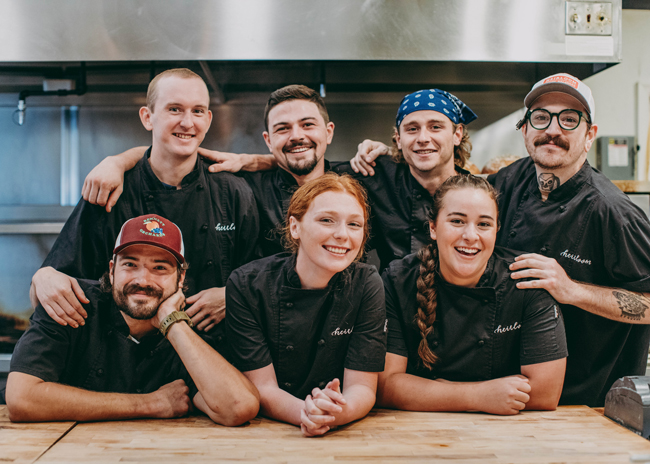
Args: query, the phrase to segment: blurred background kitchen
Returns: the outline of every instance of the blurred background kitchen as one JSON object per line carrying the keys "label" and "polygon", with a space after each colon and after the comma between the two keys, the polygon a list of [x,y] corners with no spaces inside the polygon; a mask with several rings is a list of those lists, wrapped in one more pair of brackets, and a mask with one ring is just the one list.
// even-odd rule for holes
{"label": "blurred background kitchen", "polygon": [[648,213],[649,206],[650,46],[650,2],[643,0],[613,0],[606,2],[550,0],[332,0],[319,2],[299,0],[183,0],[0,0],[0,144],[0,383],[8,370],[10,355],[31,314],[28,292],[31,278],[40,265],[80,195],[84,177],[103,158],[137,145],[149,145],[151,138],[138,119],[138,108],[144,104],[147,84],[154,75],[171,67],[188,67],[201,75],[210,87],[214,120],[203,146],[216,150],[253,153],[268,153],[262,137],[264,106],[269,93],[286,84],[301,83],[321,91],[336,127],[334,140],[327,153],[329,160],[349,160],[361,140],[369,138],[389,143],[397,105],[405,94],[424,88],[441,88],[456,94],[480,116],[469,127],[474,147],[471,160],[480,170],[495,156],[527,156],[516,122],[523,116],[523,98],[537,80],[553,73],[567,72],[585,80],[594,93],[599,138],[587,159],[619,184]]}

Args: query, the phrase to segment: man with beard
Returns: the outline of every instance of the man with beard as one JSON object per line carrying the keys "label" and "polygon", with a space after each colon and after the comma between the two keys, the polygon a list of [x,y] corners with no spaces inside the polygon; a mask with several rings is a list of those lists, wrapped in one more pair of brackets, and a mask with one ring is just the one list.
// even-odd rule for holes
{"label": "man with beard", "polygon": [[75,327],[84,323],[82,303],[87,301],[75,278],[97,279],[104,273],[111,254],[111,248],[123,223],[129,218],[143,214],[160,214],[175,222],[184,230],[188,256],[193,265],[187,272],[186,281],[189,291],[187,312],[199,330],[211,331],[211,336],[224,343],[219,349],[228,349],[222,334],[223,324],[219,324],[225,314],[225,285],[231,271],[259,256],[255,243],[259,232],[259,220],[254,196],[245,181],[229,173],[209,174],[207,163],[196,153],[211,124],[210,98],[207,86],[191,69],[169,69],[156,76],[149,85],[146,105],[138,112],[143,126],[152,133],[152,146],[141,152],[133,167],[124,177],[124,193],[113,209],[107,211],[82,199],[69,218],[42,266],[33,277],[30,294],[34,308],[39,302],[57,322]]}
{"label": "man with beard", "polygon": [[[324,159],[325,151],[333,138],[334,124],[330,121],[323,99],[313,90],[301,85],[290,85],[272,93],[266,106],[264,139],[273,155],[239,155],[201,150],[201,154],[217,162],[209,170],[256,171],[277,165],[282,169],[260,172],[244,172],[240,174],[250,183],[258,203],[261,226],[260,242],[264,256],[284,251],[278,230],[285,217],[289,199],[297,187],[331,169],[352,174],[366,186],[372,210],[372,236],[369,247],[376,249],[383,269],[391,261],[417,251],[430,240],[426,214],[433,194],[439,185],[456,172],[466,172],[463,168],[472,147],[465,126],[477,117],[461,100],[447,92],[436,89],[419,91],[404,97],[397,113],[395,133],[396,140],[395,159],[378,159],[377,177],[365,177],[354,172],[355,163],[329,163]],[[136,148],[115,157],[108,157],[89,174],[84,185],[84,198],[110,209],[121,191],[121,174],[141,153],[142,148]]]}
{"label": "man with beard", "polygon": [[256,416],[259,406],[259,397],[256,388],[193,330],[191,320],[183,310],[185,298],[182,291],[187,267],[181,231],[173,222],[156,215],[144,215],[127,221],[121,228],[107,272],[101,282],[78,280],[89,301],[84,306],[88,315],[85,325],[77,329],[57,324],[45,312],[41,305],[37,306],[28,329],[15,347],[6,389],[7,406],[11,421],[86,421],[178,417],[187,413],[193,405],[218,423],[232,426],[241,424]]}
{"label": "man with beard", "polygon": [[526,279],[516,284],[520,289],[544,288],[561,304],[565,322],[569,354],[564,387],[560,404],[586,404],[590,406],[603,406],[607,391],[618,377],[645,374],[650,334],[650,312],[650,226],[646,215],[603,175],[591,167],[585,158],[598,132],[594,120],[594,102],[589,86],[569,74],[557,74],[539,81],[525,98],[526,114],[516,127],[521,130],[530,157],[518,161],[488,178],[499,192],[501,229],[496,244],[531,253],[520,255],[511,267],[513,279]]}

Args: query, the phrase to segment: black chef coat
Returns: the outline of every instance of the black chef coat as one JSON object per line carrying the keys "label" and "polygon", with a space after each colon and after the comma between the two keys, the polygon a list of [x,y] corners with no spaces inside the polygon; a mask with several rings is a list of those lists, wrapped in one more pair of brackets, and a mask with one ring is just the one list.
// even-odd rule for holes
{"label": "black chef coat", "polygon": [[[182,180],[180,189],[168,189],[154,174],[148,161],[150,148],[133,169],[125,173],[123,193],[109,214],[100,206],[91,204],[81,199],[69,218],[43,264],[76,278],[99,279],[108,267],[119,231],[126,220],[145,214],[157,214],[175,223],[182,230],[186,259],[190,265],[185,280],[189,289],[188,296],[212,287],[223,287],[232,270],[253,259],[259,257],[256,244],[259,230],[259,220],[255,200],[250,188],[243,180],[229,173],[209,173],[207,164],[199,156],[195,169]],[[212,335],[216,338],[222,338],[222,325],[218,324]]]}
{"label": "black chef coat", "polygon": [[521,373],[520,367],[564,358],[567,352],[563,321],[557,303],[545,290],[518,290],[508,268],[518,253],[497,247],[488,262],[486,269],[477,286],[472,288],[455,286],[444,281],[440,275],[436,276],[438,305],[433,329],[428,338],[429,346],[439,359],[431,371],[423,366],[418,355],[421,334],[415,321],[418,307],[416,300],[420,261],[415,254],[393,262],[382,276],[385,285],[388,326],[387,351],[408,358],[407,373],[431,379],[440,378],[451,381],[483,381]]}
{"label": "black chef coat", "polygon": [[[418,251],[431,240],[429,228],[428,212],[432,204],[432,196],[411,174],[409,165],[405,163],[395,163],[390,156],[380,156],[376,159],[375,176],[366,176],[352,172],[349,163],[336,164],[335,169],[339,172],[346,172],[352,175],[363,184],[367,191],[372,214],[370,247],[377,250],[381,263],[381,270],[385,269],[392,260],[399,259]],[[469,174],[466,170],[455,166],[457,174]]]}
{"label": "black chef coat", "polygon": [[[496,239],[499,245],[541,254],[556,259],[572,279],[586,283],[641,292],[650,292],[650,225],[645,214],[602,174],[585,162],[579,172],[549,195],[547,201],[542,201],[537,182],[534,164],[530,158],[524,158],[488,178],[500,194],[499,200],[501,228]],[[626,375],[641,375],[645,374],[650,336],[650,326],[615,322],[569,305],[561,305],[565,320],[569,352],[566,377],[560,404],[584,404],[594,407],[603,406],[606,393],[616,379]]]}
{"label": "black chef coat", "polygon": [[[247,181],[252,190],[257,202],[260,221],[260,229],[259,242],[262,256],[269,256],[286,251],[282,241],[282,227],[286,220],[286,216],[292,194],[297,190],[298,184],[294,177],[287,171],[281,168],[256,172],[240,172],[240,176]],[[325,160],[325,172],[330,171],[330,163]]]}
{"label": "black chef coat", "polygon": [[177,379],[183,379],[190,389],[190,398],[194,398],[198,390],[173,347],[157,330],[141,338],[138,343],[129,338],[129,328],[110,294],[101,292],[98,282],[79,279],[79,284],[91,303],[83,305],[88,314],[85,325],[76,329],[60,325],[51,319],[40,304],[31,317],[31,325],[17,343],[12,356],[10,371],[28,374],[39,378],[46,382],[54,382],[99,392],[130,393],[149,393]]}
{"label": "black chef coat", "polygon": [[344,368],[368,372],[379,372],[383,370],[385,358],[385,322],[384,293],[381,280],[374,266],[354,262],[344,271],[335,275],[325,289],[303,289],[295,269],[295,255],[284,253],[252,262],[234,271],[226,286],[227,305],[226,322],[228,340],[233,350],[233,364],[242,371],[251,371],[273,364],[279,387],[302,400],[316,387],[324,388],[334,377],[343,381]]}

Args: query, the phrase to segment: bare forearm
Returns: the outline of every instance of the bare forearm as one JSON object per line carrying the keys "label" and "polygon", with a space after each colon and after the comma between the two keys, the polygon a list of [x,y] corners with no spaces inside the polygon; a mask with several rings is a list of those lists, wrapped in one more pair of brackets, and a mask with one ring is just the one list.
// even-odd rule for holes
{"label": "bare forearm", "polygon": [[398,373],[389,376],[383,384],[383,388],[380,388],[377,398],[377,406],[416,411],[464,411],[480,409],[474,403],[472,391],[474,382],[448,382],[428,379],[404,373]]}
{"label": "bare forearm", "polygon": [[262,414],[270,418],[278,420],[299,426],[301,423],[301,412],[304,408],[304,401],[277,387],[269,386],[268,388],[260,387],[260,410]]}
{"label": "bare forearm", "polygon": [[353,385],[343,390],[343,395],[346,400],[346,404],[342,406],[343,411],[335,415],[336,418],[334,422],[328,425],[334,426],[343,425],[358,419],[365,417],[375,404],[376,394],[372,389],[365,385]]}
{"label": "bare forearm", "polygon": [[216,422],[226,425],[238,425],[255,417],[259,408],[259,395],[257,389],[251,382],[194,332],[187,324],[180,322],[171,326],[167,335],[170,342],[175,349],[196,385],[202,398],[210,411],[204,411]]}
{"label": "bare forearm", "polygon": [[618,288],[602,287],[578,282],[574,282],[574,290],[562,299],[561,303],[573,305],[589,312],[615,321],[636,324],[650,324],[650,301],[649,294],[634,292]]}
{"label": "bare forearm", "polygon": [[273,155],[249,154],[242,154],[242,170],[252,172],[268,170],[272,169],[277,167],[277,163]]}
{"label": "bare forearm", "polygon": [[122,153],[115,155],[111,157],[122,169],[125,172],[133,168],[137,163],[143,156],[147,149],[147,147],[140,146],[142,147],[136,147],[129,149]]}
{"label": "bare forearm", "polygon": [[521,366],[521,373],[528,379],[531,389],[529,394],[530,398],[526,404],[525,409],[530,410],[556,410],[561,395],[566,368],[566,358],[535,364]]}
{"label": "bare forearm", "polygon": [[65,385],[48,382],[44,382],[28,387],[20,387],[17,392],[8,381],[7,394],[7,405],[11,421],[24,422],[57,421],[67,420],[80,421],[113,420],[152,417],[157,417],[155,398],[150,394],[141,395],[93,392]]}

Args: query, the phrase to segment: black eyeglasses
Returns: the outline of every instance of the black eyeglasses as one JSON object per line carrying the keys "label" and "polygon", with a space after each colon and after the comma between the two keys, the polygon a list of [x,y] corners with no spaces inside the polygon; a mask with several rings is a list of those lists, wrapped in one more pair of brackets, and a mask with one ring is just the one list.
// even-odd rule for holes
{"label": "black eyeglasses", "polygon": [[565,130],[573,130],[578,127],[583,117],[588,123],[589,121],[588,117],[578,110],[568,109],[563,110],[558,113],[552,113],[545,109],[537,109],[533,110],[529,110],[524,117],[517,124],[517,129],[520,129],[525,123],[527,119],[535,130],[542,130],[547,129],[550,125],[554,116],[556,116],[560,127]]}

